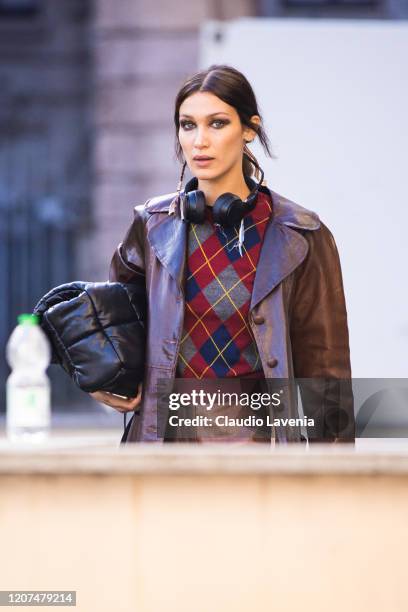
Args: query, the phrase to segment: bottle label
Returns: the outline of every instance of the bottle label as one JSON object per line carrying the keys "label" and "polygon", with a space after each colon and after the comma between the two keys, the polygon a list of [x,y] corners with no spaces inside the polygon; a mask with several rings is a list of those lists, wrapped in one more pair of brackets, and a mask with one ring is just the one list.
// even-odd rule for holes
{"label": "bottle label", "polygon": [[50,396],[49,389],[40,387],[32,387],[18,388],[9,386],[7,390],[7,425],[10,427],[48,427],[50,423]]}

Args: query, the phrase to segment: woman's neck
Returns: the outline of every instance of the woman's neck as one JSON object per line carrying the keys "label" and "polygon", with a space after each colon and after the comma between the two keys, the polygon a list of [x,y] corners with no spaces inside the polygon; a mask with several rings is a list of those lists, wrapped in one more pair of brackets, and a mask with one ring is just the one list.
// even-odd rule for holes
{"label": "woman's neck", "polygon": [[244,200],[248,197],[250,190],[245,181],[241,167],[238,172],[229,172],[227,175],[221,176],[216,179],[198,179],[198,189],[204,192],[207,205],[213,206],[219,196],[227,192],[232,193]]}

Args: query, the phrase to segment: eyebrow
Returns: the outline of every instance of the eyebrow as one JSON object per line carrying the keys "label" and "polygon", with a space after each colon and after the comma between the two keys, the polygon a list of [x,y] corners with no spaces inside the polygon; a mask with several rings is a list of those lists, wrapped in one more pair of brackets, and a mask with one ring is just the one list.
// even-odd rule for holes
{"label": "eyebrow", "polygon": [[[213,117],[219,115],[224,115],[229,116],[229,114],[225,112],[220,111],[208,115],[204,118],[208,118]],[[191,115],[187,115],[189,114],[182,113],[181,115],[180,113],[180,119],[181,117],[188,118],[195,118]]]}

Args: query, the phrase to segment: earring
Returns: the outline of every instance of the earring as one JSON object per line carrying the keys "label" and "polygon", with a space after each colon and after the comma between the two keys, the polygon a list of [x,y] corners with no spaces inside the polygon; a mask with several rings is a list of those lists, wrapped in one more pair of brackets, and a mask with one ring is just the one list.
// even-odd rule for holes
{"label": "earring", "polygon": [[180,176],[176,191],[179,192],[181,191],[182,184],[185,171],[187,163],[185,160],[184,163],[183,163]]}
{"label": "earring", "polygon": [[182,219],[184,220],[184,213],[183,206],[181,200],[181,194],[180,194],[185,171],[186,169],[187,163],[185,160],[182,165],[182,167],[176,191],[177,191],[177,195],[169,209],[168,215],[171,215],[175,213],[176,202],[177,203],[179,204],[180,214]]}
{"label": "earring", "polygon": [[254,165],[255,169],[255,177],[256,177],[258,181],[260,177],[259,163],[254,154],[245,146],[244,149],[244,155],[246,155],[251,163]]}

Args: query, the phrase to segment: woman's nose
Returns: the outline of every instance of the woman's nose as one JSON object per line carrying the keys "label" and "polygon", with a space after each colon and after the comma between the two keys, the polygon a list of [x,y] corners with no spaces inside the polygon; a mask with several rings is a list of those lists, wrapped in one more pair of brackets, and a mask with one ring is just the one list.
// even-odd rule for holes
{"label": "woman's nose", "polygon": [[208,138],[205,130],[203,129],[198,128],[196,132],[195,138],[194,141],[195,146],[199,147],[203,147],[207,145],[208,143]]}

